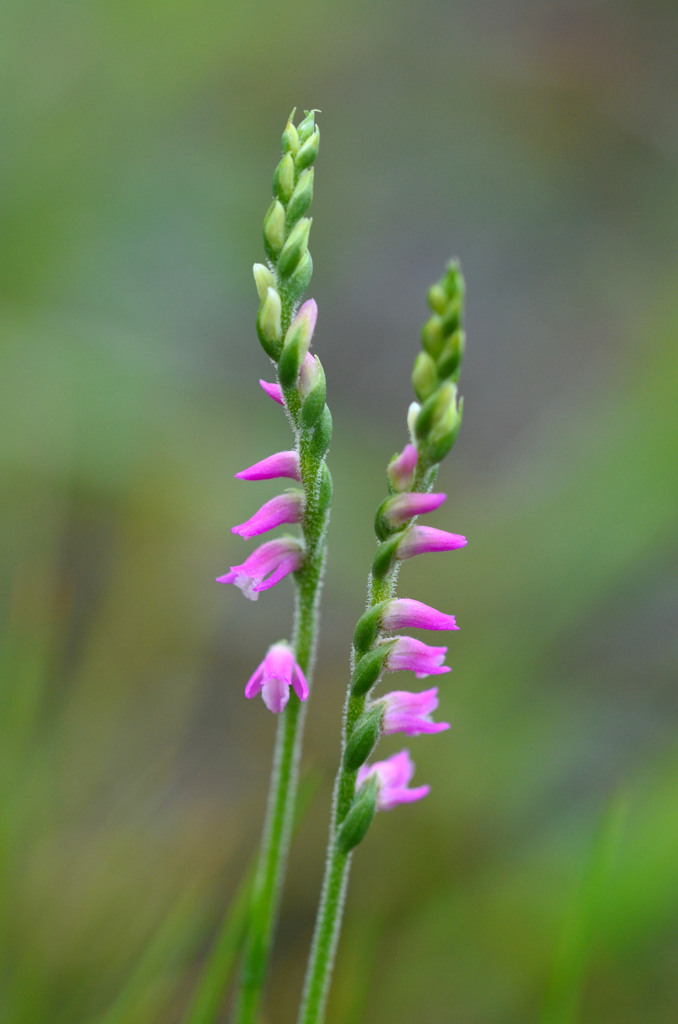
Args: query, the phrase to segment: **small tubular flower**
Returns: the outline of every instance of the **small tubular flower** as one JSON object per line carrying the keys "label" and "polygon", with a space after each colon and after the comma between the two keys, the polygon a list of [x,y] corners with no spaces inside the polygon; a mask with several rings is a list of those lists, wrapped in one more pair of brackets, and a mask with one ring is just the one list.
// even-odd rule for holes
{"label": "small tubular flower", "polygon": [[292,537],[284,537],[263,543],[240,565],[232,566],[229,573],[217,578],[217,582],[224,584],[235,584],[242,592],[245,597],[251,600],[257,600],[259,592],[270,589],[287,575],[302,567],[304,554],[301,544]]}
{"label": "small tubular flower", "polygon": [[288,478],[300,481],[301,477],[298,453],[294,450],[276,453],[235,474],[236,479],[252,481],[281,478]]}
{"label": "small tubular flower", "polygon": [[380,618],[380,625],[385,630],[405,628],[421,628],[437,630],[455,630],[459,628],[456,624],[455,617],[441,612],[419,601],[405,598],[396,598],[387,602]]}
{"label": "small tubular flower", "polygon": [[411,487],[418,459],[418,453],[416,447],[411,444],[407,444],[402,451],[392,459],[388,467],[387,471],[390,482],[395,491],[399,492],[406,491]]}
{"label": "small tubular flower", "polygon": [[260,378],[259,384],[267,395],[280,405],[284,405],[284,400],[281,386],[276,382],[267,382],[261,379]]}
{"label": "small tubular flower", "polygon": [[393,691],[383,698],[384,713],[381,723],[381,732],[386,735],[401,732],[411,735],[444,731],[450,727],[449,723],[433,722],[430,716],[438,708],[437,686],[429,690],[418,693],[403,691]]}
{"label": "small tubular flower", "polygon": [[309,691],[305,676],[294,658],[293,652],[285,642],[280,642],[271,646],[264,659],[248,681],[244,693],[246,698],[250,699],[261,693],[265,705],[273,714],[283,711],[289,700],[290,686],[301,701],[306,701]]}
{"label": "small tubular flower", "polygon": [[370,766],[364,764],[358,771],[356,782],[356,791],[369,778],[374,775],[377,777],[377,810],[389,810],[401,803],[409,803],[425,797],[430,792],[430,787],[426,785],[413,788],[407,788],[413,776],[415,767],[406,749],[382,762],[377,762]]}
{"label": "small tubular flower", "polygon": [[457,549],[467,545],[467,540],[464,536],[455,534],[431,527],[414,525],[403,534],[398,544],[396,556],[399,560],[404,560],[419,554],[430,552],[437,552]]}
{"label": "small tubular flower", "polygon": [[303,495],[298,491],[289,491],[272,499],[264,504],[249,520],[232,528],[231,532],[237,534],[246,539],[259,535],[283,524],[298,523],[303,515]]}
{"label": "small tubular flower", "polygon": [[415,516],[433,511],[442,505],[446,498],[445,493],[432,493],[406,492],[388,498],[381,507],[381,515],[391,526],[399,526]]}
{"label": "small tubular flower", "polygon": [[[417,678],[424,678],[430,675],[442,674],[450,671],[450,667],[443,664],[448,648],[430,646],[419,640],[408,636],[398,636],[392,645],[384,662],[384,668],[388,671],[414,671]],[[392,640],[386,642],[391,644]]]}

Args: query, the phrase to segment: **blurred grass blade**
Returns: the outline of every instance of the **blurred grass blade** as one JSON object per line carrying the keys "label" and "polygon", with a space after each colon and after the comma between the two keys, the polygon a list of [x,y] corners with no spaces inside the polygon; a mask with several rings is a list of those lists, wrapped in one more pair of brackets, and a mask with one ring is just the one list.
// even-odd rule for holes
{"label": "blurred grass blade", "polygon": [[603,813],[579,887],[573,898],[565,923],[560,944],[546,992],[540,1024],[576,1024],[579,1014],[580,1001],[593,946],[600,927],[604,908],[609,905],[608,894],[617,861],[628,814],[628,800],[621,793],[612,799]]}

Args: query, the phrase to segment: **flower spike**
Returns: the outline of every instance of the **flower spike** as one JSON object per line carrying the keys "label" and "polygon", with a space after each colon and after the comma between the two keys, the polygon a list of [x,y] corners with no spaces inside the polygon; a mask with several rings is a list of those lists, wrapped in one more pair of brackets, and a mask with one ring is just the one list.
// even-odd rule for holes
{"label": "flower spike", "polygon": [[265,705],[271,712],[276,713],[283,711],[289,700],[290,686],[300,700],[305,702],[309,693],[307,682],[301,669],[296,662],[292,651],[287,643],[280,642],[271,646],[263,661],[254,672],[244,689],[245,697],[250,699],[261,693]]}
{"label": "flower spike", "polygon": [[303,515],[303,495],[298,491],[291,491],[281,495],[277,496],[267,502],[247,521],[232,528],[231,532],[239,535],[246,539],[262,534],[280,525],[300,522]]}
{"label": "flower spike", "polygon": [[415,767],[406,749],[399,753],[385,760],[369,766],[363,765],[358,771],[356,783],[357,793],[364,783],[375,775],[377,780],[377,810],[389,810],[400,804],[413,802],[427,796],[431,788],[427,785],[408,789],[408,784],[412,779]]}

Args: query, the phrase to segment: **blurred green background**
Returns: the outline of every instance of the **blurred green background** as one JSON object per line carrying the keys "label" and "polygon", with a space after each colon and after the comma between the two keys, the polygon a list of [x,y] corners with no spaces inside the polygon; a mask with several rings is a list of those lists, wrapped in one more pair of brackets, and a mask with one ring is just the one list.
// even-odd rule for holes
{"label": "blurred green background", "polygon": [[252,604],[212,581],[251,548],[228,532],[276,488],[236,483],[233,472],[290,443],[287,425],[255,383],[270,370],[255,338],[252,263],[262,258],[260,231],[285,118],[294,105],[322,110],[311,247],[317,269],[309,292],[321,308],[314,346],[326,368],[336,432],[330,458],[336,489],[319,661],[302,766],[309,801],[293,850],[264,1020],[293,1022],[320,881],[352,626],[361,610],[385,462],[401,444],[426,290],[453,253],[462,259],[468,286],[464,427],[440,481],[451,497],[434,524],[470,536],[467,550],[406,564],[399,591],[458,614],[440,701],[451,732],[409,742],[428,800],[379,818],[356,858],[327,1024],[664,1024],[678,1019],[678,754],[676,528],[678,504],[678,235],[676,9],[674,3],[390,0],[274,4],[226,0],[5,0],[0,37],[1,186],[2,684],[0,699],[0,1019],[10,1024],[173,1024],[181,1018],[259,836],[275,722],[241,690],[269,643],[290,631],[288,584]]}

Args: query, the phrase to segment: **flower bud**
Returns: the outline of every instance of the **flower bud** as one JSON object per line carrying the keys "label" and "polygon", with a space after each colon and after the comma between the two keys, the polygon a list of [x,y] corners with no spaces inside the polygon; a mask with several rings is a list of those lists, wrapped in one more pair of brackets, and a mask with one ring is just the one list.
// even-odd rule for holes
{"label": "flower bud", "polygon": [[282,149],[284,153],[291,153],[293,156],[298,151],[300,143],[297,130],[293,123],[293,120],[296,108],[291,113],[282,136]]}
{"label": "flower bud", "polygon": [[412,373],[412,380],[413,388],[417,397],[420,401],[424,401],[435,391],[438,386],[438,377],[435,360],[426,352],[422,351],[418,355],[415,361]]}
{"label": "flower bud", "polygon": [[[308,238],[312,222],[312,218],[302,218],[292,230],[283,247],[278,262],[278,273],[285,278],[289,278],[294,272],[308,248]],[[279,204],[281,212],[283,207]]]}
{"label": "flower bud", "polygon": [[279,357],[282,346],[282,335],[281,316],[282,310],[280,296],[274,287],[268,287],[265,299],[260,307],[257,317],[257,332],[262,346],[268,355],[276,361]]}
{"label": "flower bud", "polygon": [[260,303],[264,302],[269,287],[275,288],[275,279],[268,267],[260,263],[255,263],[253,267],[253,273]]}
{"label": "flower bud", "polygon": [[377,807],[377,795],[378,781],[374,774],[361,785],[339,830],[337,837],[337,844],[342,853],[347,854],[361,842],[368,830],[374,818]]}
{"label": "flower bud", "polygon": [[434,429],[438,428],[448,416],[450,409],[456,409],[457,388],[455,384],[448,382],[440,387],[437,391],[426,400],[416,418],[415,431],[417,438],[421,440],[426,440]]}
{"label": "flower bud", "polygon": [[447,294],[441,283],[436,283],[429,289],[427,297],[429,306],[434,313],[443,314],[448,301]]}
{"label": "flower bud", "polygon": [[271,259],[275,259],[281,251],[283,247],[285,239],[285,212],[284,208],[278,199],[274,199],[268,210],[264,220],[263,232],[264,236],[264,243],[267,253]]}
{"label": "flower bud", "polygon": [[293,302],[297,301],[303,294],[310,282],[313,271],[313,264],[310,252],[307,250],[300,261],[296,269],[287,282],[287,290],[289,298]]}
{"label": "flower bud", "polygon": [[290,154],[285,154],[278,164],[274,173],[273,184],[273,193],[281,202],[285,204],[289,201],[294,189],[294,160]]}
{"label": "flower bud", "polygon": [[289,387],[295,383],[311,342],[317,317],[317,304],[311,299],[305,302],[302,306],[286,332],[278,368],[279,378],[283,388]]}
{"label": "flower bud", "polygon": [[304,142],[294,158],[295,165],[298,170],[302,170],[310,166],[316,159],[319,147],[319,139],[320,135],[319,131],[316,127],[311,136]]}
{"label": "flower bud", "polygon": [[390,485],[393,491],[400,492],[410,490],[413,481],[418,459],[417,448],[411,444],[407,444],[401,453],[397,454],[391,461],[387,469],[387,473]]}
{"label": "flower bud", "polygon": [[313,168],[309,168],[300,175],[289,202],[287,209],[287,222],[288,226],[295,224],[307,211],[312,203],[313,193],[314,172]]}
{"label": "flower bud", "polygon": [[433,359],[437,359],[443,347],[444,339],[441,317],[437,315],[435,315],[426,321],[422,329],[422,344],[424,349]]}
{"label": "flower bud", "polygon": [[305,111],[305,116],[298,126],[298,136],[300,144],[304,144],[317,128],[315,124],[315,113],[321,112],[315,109],[310,111]]}
{"label": "flower bud", "polygon": [[408,408],[407,423],[412,445],[416,447],[415,425],[416,425],[417,418],[421,410],[420,404],[416,402],[412,402]]}
{"label": "flower bud", "polygon": [[370,755],[379,738],[381,721],[384,711],[384,707],[380,705],[371,709],[359,718],[347,742],[344,754],[344,768],[349,771],[357,771]]}
{"label": "flower bud", "polygon": [[464,353],[465,345],[465,332],[457,330],[445,341],[442,351],[437,362],[437,368],[438,374],[441,380],[451,377],[457,373]]}

